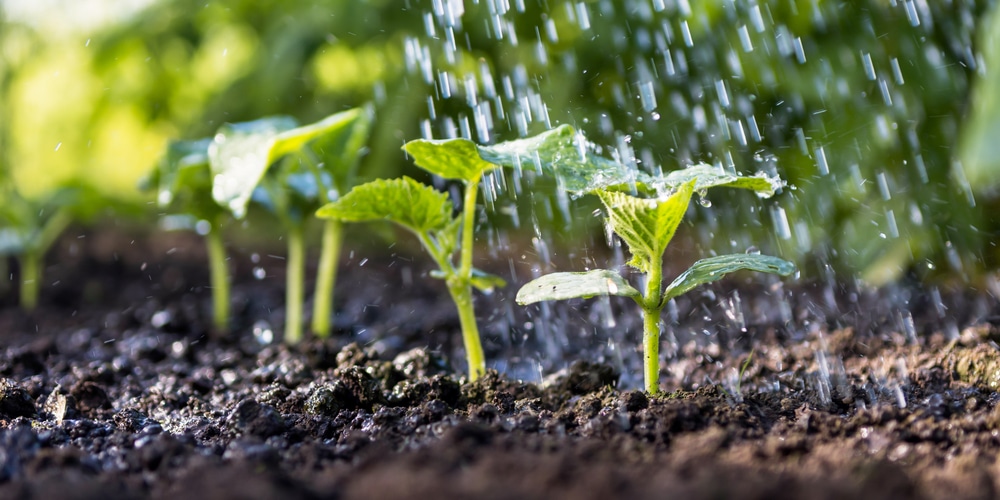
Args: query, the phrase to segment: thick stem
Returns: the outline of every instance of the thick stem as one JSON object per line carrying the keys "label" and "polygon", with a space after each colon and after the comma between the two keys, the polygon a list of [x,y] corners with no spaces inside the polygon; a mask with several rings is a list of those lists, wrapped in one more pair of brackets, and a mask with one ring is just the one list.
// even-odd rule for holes
{"label": "thick stem", "polygon": [[642,306],[643,312],[643,338],[644,360],[645,389],[648,394],[655,394],[659,392],[659,374],[660,370],[659,357],[660,335],[660,323],[662,307],[662,261],[651,262],[649,274],[647,276],[646,290]]}
{"label": "thick stem", "polygon": [[20,303],[22,308],[26,310],[32,310],[37,306],[42,272],[41,263],[44,252],[28,251],[23,254],[20,259]]}
{"label": "thick stem", "polygon": [[468,281],[471,277],[472,269],[472,260],[475,213],[475,209],[478,193],[479,177],[473,181],[467,184],[463,204],[463,210],[461,256],[459,273],[462,278]]}
{"label": "thick stem", "polygon": [[312,332],[320,338],[327,338],[331,332],[331,319],[333,315],[333,300],[337,269],[342,243],[342,223],[337,220],[329,219],[324,224],[321,253],[313,300]]}
{"label": "thick stem", "polygon": [[302,322],[304,287],[305,261],[305,248],[302,224],[289,224],[288,239],[288,252],[286,264],[286,304],[285,343],[296,344],[302,339]]}
{"label": "thick stem", "polygon": [[225,250],[220,228],[213,227],[205,236],[210,268],[213,306],[213,325],[216,331],[222,333],[228,332],[228,326],[230,311],[230,283]]}
{"label": "thick stem", "polygon": [[464,345],[466,351],[470,381],[475,381],[485,373],[485,360],[473,306],[472,294],[470,284],[448,286],[449,290],[458,310]]}

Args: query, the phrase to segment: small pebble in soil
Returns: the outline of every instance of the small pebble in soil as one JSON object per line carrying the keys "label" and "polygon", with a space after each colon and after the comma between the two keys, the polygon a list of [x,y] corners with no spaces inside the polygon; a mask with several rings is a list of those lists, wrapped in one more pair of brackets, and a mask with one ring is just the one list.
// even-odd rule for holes
{"label": "small pebble in soil", "polygon": [[5,379],[0,379],[0,415],[8,419],[18,417],[32,417],[36,414],[36,410],[34,400],[26,390],[12,380],[3,378]]}

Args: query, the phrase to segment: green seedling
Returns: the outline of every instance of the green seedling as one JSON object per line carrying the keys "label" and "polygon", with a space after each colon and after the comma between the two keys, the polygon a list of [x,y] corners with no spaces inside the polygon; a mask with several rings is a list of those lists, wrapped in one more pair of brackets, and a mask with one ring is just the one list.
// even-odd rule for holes
{"label": "green seedling", "polygon": [[795,270],[793,264],[775,257],[756,254],[723,255],[699,260],[663,289],[663,259],[666,248],[688,208],[697,180],[690,180],[683,184],[670,196],[655,198],[639,198],[621,192],[601,190],[596,192],[606,209],[610,227],[627,245],[633,257],[627,264],[645,275],[645,282],[641,292],[616,271],[603,269],[577,273],[555,273],[543,276],[523,286],[515,297],[518,303],[524,305],[541,301],[614,295],[629,297],[639,305],[643,314],[643,338],[645,389],[650,393],[658,393],[660,318],[662,309],[672,299],[689,291],[697,286],[715,281],[730,273],[740,270],[750,270],[787,276]]}
{"label": "green seedling", "polygon": [[26,199],[11,184],[0,187],[0,256],[14,256],[19,263],[19,274],[20,306],[26,310],[32,310],[37,306],[44,266],[45,255],[65,229],[74,221],[89,221],[112,203],[91,187],[83,184],[71,184],[57,189],[43,199]]}
{"label": "green seedling", "polygon": [[[709,188],[722,186],[754,190],[765,198],[784,185],[779,179],[765,175],[740,176],[703,164],[657,176],[633,169],[597,154],[581,135],[564,125],[534,137],[495,146],[479,147],[478,154],[489,162],[526,169],[533,167],[544,174],[554,176],[562,188],[576,195],[596,193],[607,211],[608,225],[627,245],[632,255],[629,265],[645,275],[641,293],[616,271],[603,269],[579,273],[555,273],[538,278],[522,287],[516,299],[521,305],[543,301],[611,295],[630,297],[641,307],[644,319],[644,357],[645,389],[651,393],[658,392],[660,317],[663,307],[672,299],[700,285],[715,281],[728,274],[742,269],[786,275],[795,271],[792,264],[779,258],[753,254],[725,255],[700,260],[663,289],[663,259],[666,248],[687,210],[693,193],[703,194]],[[650,196],[633,196],[625,190]]]}
{"label": "green seedling", "polygon": [[[419,167],[442,178],[460,181],[464,184],[464,193],[459,215],[453,215],[454,207],[448,195],[408,177],[389,180],[378,180],[358,186],[339,200],[323,207],[317,213],[318,217],[349,222],[357,222],[387,220],[398,224],[415,235],[440,268],[431,275],[444,280],[458,311],[468,363],[469,378],[474,381],[485,373],[485,361],[473,305],[472,288],[487,292],[506,285],[503,279],[473,269],[473,241],[477,199],[480,183],[484,174],[501,166],[482,159],[474,143],[464,139],[446,140],[417,140],[408,142],[404,147]],[[458,264],[452,259],[458,251]]]}
{"label": "green seedling", "polygon": [[[336,200],[354,184],[357,166],[371,127],[371,114],[368,109],[356,108],[332,115],[311,125],[301,126],[291,117],[281,116],[240,123],[227,124],[220,128],[209,147],[208,155],[213,178],[213,199],[239,219],[245,217],[251,199],[275,215],[287,232],[287,260],[285,341],[296,344],[302,337],[302,317],[305,265],[304,226],[318,207]],[[341,247],[342,228],[339,222],[331,220],[324,223],[321,253],[314,297],[313,332],[323,338],[330,334],[336,268]]]}
{"label": "green seedling", "polygon": [[228,211],[212,199],[212,177],[209,165],[208,152],[212,139],[174,141],[169,144],[166,153],[150,176],[144,180],[144,189],[156,189],[158,206],[173,213],[163,219],[163,225],[169,229],[181,228],[195,230],[205,238],[209,262],[213,305],[213,327],[220,332],[228,331],[230,311],[230,281],[224,244],[222,237],[222,228],[231,218]]}

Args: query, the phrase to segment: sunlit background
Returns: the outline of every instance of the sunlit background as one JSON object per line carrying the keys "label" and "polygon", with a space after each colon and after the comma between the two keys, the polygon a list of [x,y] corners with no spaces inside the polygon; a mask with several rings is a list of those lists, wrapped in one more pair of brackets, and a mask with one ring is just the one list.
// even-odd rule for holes
{"label": "sunlit background", "polygon": [[[696,2],[661,0],[609,1],[523,0],[221,1],[163,0],[107,1],[0,1],[0,183],[33,203],[41,203],[59,186],[84,183],[115,200],[141,205],[152,196],[137,189],[140,179],[154,166],[169,139],[210,137],[221,123],[286,113],[306,122],[364,103],[375,103],[377,126],[361,171],[364,178],[419,174],[398,149],[407,139],[464,136],[483,143],[511,139],[569,122],[620,161],[648,171],[672,170],[702,161],[747,174],[761,170],[780,174],[791,186],[771,201],[736,192],[712,193],[681,233],[705,252],[733,252],[753,247],[799,261],[804,278],[889,282],[908,276],[976,283],[997,267],[1000,98],[1000,22],[991,2],[862,1],[850,3],[823,1]],[[557,196],[500,194],[492,215],[498,227],[546,239],[566,238],[567,223],[586,233],[595,229],[587,200],[565,204]]]}

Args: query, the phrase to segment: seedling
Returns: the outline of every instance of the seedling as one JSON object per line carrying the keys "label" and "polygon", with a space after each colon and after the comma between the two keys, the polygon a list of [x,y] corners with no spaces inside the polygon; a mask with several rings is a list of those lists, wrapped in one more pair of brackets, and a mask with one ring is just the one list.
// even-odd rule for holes
{"label": "seedling", "polygon": [[188,141],[174,141],[169,144],[166,153],[150,176],[143,181],[146,189],[156,189],[158,206],[175,213],[163,219],[164,225],[171,229],[178,228],[193,229],[205,238],[208,254],[213,304],[213,325],[217,332],[227,332],[230,312],[230,280],[226,262],[226,254],[222,237],[222,227],[230,219],[229,212],[212,199],[212,177],[209,166],[208,152],[212,139]]}
{"label": "seedling", "polygon": [[665,197],[641,198],[620,192],[604,190],[596,191],[606,209],[609,226],[627,245],[633,257],[627,264],[645,275],[642,293],[616,271],[603,269],[577,273],[553,273],[529,282],[520,289],[516,298],[518,303],[524,305],[542,301],[614,295],[632,298],[642,308],[645,388],[648,393],[658,393],[660,318],[662,309],[670,300],[700,285],[716,281],[725,275],[740,270],[750,270],[787,276],[795,270],[793,264],[775,257],[756,254],[740,254],[711,257],[697,261],[692,267],[682,273],[664,289],[662,271],[664,253],[687,209],[698,180],[692,179],[680,185],[674,193]]}
{"label": "seedling", "polygon": [[45,255],[65,229],[75,220],[89,220],[111,203],[91,187],[83,184],[73,184],[58,188],[45,198],[29,199],[23,196],[10,183],[0,187],[0,256],[14,255],[20,265],[19,283],[21,308],[32,311],[37,305],[44,266]]}
{"label": "seedling", "polygon": [[[447,194],[440,192],[409,177],[389,180],[378,180],[358,186],[339,200],[323,207],[317,213],[318,217],[349,222],[387,220],[398,224],[414,234],[440,268],[431,275],[444,280],[458,311],[467,358],[470,380],[476,380],[485,373],[485,362],[473,305],[472,287],[487,293],[497,286],[506,286],[503,279],[473,269],[473,243],[476,204],[480,183],[484,174],[501,166],[484,160],[478,153],[476,144],[464,139],[446,140],[417,140],[408,142],[404,147],[419,167],[442,178],[461,181],[464,185],[464,193],[460,213],[453,217],[454,207]],[[457,265],[453,260],[456,250],[459,254]]]}
{"label": "seedling", "polygon": [[[293,118],[285,116],[271,117],[243,123],[227,124],[220,128],[209,147],[208,153],[213,179],[213,198],[239,219],[243,218],[252,199],[276,216],[287,232],[286,319],[285,342],[296,343],[301,339],[305,265],[304,225],[319,206],[334,201],[354,184],[356,169],[371,127],[371,113],[366,109],[356,108],[332,115],[314,124],[300,127]],[[341,246],[341,225],[336,221],[326,221],[323,231],[321,255],[314,297],[313,332],[322,338],[329,335],[336,267]]]}

